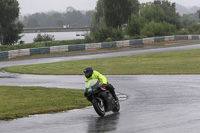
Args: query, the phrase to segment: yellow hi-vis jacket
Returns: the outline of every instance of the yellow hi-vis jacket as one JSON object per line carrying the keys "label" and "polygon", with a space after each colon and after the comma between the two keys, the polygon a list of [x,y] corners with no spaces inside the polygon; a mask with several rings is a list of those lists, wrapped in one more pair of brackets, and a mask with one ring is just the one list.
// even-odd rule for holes
{"label": "yellow hi-vis jacket", "polygon": [[85,87],[87,87],[87,85],[88,81],[94,79],[98,79],[100,83],[100,85],[105,84],[107,84],[107,80],[106,77],[99,73],[98,71],[94,70],[93,69],[93,73],[91,77],[89,78],[85,78]]}

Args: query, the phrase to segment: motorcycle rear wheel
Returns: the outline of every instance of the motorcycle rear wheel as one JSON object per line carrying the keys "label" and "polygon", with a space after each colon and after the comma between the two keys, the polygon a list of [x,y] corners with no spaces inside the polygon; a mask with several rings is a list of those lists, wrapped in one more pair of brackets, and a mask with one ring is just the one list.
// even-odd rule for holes
{"label": "motorcycle rear wheel", "polygon": [[98,98],[96,98],[92,100],[92,103],[94,108],[96,112],[99,116],[104,116],[105,114],[105,109],[104,104],[102,99],[100,98],[96,99]]}

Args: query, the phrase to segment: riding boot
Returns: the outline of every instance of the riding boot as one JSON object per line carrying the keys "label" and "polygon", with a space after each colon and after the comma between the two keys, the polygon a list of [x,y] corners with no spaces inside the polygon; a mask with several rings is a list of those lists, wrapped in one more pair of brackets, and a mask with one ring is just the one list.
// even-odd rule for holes
{"label": "riding boot", "polygon": [[116,101],[118,101],[118,97],[116,96],[115,91],[111,91],[110,90],[111,94],[115,100]]}
{"label": "riding boot", "polygon": [[116,102],[117,100],[118,102],[118,98],[114,92],[113,96]]}
{"label": "riding boot", "polygon": [[118,98],[115,93],[115,88],[110,84],[108,84],[107,89],[108,89],[115,100],[116,101],[118,101]]}

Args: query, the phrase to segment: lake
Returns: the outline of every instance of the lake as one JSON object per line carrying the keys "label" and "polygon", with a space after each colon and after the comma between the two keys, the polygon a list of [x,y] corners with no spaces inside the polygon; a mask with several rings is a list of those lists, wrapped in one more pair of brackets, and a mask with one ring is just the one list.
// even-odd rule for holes
{"label": "lake", "polygon": [[55,40],[67,40],[80,39],[84,39],[83,33],[84,34],[85,32],[83,31],[76,31],[72,32],[49,32],[33,33],[24,33],[21,35],[25,35],[20,39],[23,41],[25,41],[25,43],[32,43],[34,38],[37,37],[38,34],[43,34],[41,35],[45,34],[54,35]]}

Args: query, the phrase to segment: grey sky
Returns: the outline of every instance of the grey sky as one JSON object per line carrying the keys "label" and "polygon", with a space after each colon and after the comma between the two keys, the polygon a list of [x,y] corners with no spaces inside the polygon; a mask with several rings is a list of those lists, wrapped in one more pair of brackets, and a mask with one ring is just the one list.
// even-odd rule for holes
{"label": "grey sky", "polygon": [[[91,10],[95,8],[97,0],[18,0],[18,1],[20,5],[21,10],[20,11],[22,15],[31,14],[38,12],[45,12],[53,10],[54,11],[58,11],[62,12],[66,11],[66,7],[72,6],[73,7],[78,10]],[[198,0],[168,0],[171,2],[175,2],[180,4],[184,6],[200,6],[200,1]],[[140,3],[154,1],[152,0],[139,0]]]}

